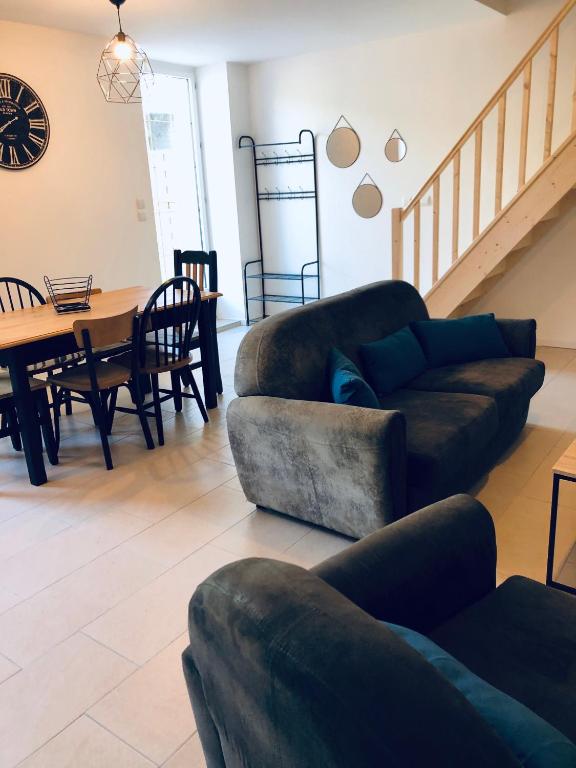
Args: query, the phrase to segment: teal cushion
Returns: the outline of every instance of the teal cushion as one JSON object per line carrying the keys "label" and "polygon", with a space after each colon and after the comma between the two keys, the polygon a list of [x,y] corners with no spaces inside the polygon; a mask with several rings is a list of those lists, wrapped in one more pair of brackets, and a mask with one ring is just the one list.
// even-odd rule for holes
{"label": "teal cushion", "polygon": [[411,327],[423,348],[429,366],[433,368],[453,364],[470,362],[483,359],[509,357],[510,353],[499,330],[493,313],[453,319],[439,319],[412,322]]}
{"label": "teal cushion", "polygon": [[379,397],[383,397],[389,394],[420,374],[426,369],[427,363],[421,347],[410,327],[406,326],[400,330],[380,340],[360,346],[360,352],[367,379]]}
{"label": "teal cushion", "polygon": [[560,732],[521,703],[482,680],[461,663],[428,638],[410,629],[393,624],[382,622],[423,656],[458,690],[462,693],[479,714],[497,733],[515,755],[524,768],[576,768],[576,746]]}
{"label": "teal cushion", "polygon": [[328,371],[330,387],[334,403],[353,405],[362,407],[379,409],[380,405],[376,395],[353,362],[337,349],[333,348],[329,353]]}

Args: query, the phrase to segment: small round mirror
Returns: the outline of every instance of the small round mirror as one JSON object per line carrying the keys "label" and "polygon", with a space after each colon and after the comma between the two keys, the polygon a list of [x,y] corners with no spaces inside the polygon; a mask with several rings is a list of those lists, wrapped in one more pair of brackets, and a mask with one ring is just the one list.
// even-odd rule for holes
{"label": "small round mirror", "polygon": [[[381,191],[370,176],[366,174],[356,189],[354,193],[352,201],[353,207],[356,213],[363,218],[372,218],[378,214],[382,208],[383,200]],[[370,181],[368,182],[364,181],[367,177]]]}
{"label": "small round mirror", "polygon": [[354,164],[358,157],[360,152],[360,140],[357,134],[349,124],[345,125],[338,125],[343,120],[347,123],[346,119],[342,116],[339,120],[329,136],[326,145],[326,150],[328,158],[333,165],[340,168],[347,168]]}
{"label": "small round mirror", "polygon": [[407,145],[397,130],[395,130],[391,135],[385,146],[385,154],[387,159],[391,162],[399,162],[403,160],[407,152]]}

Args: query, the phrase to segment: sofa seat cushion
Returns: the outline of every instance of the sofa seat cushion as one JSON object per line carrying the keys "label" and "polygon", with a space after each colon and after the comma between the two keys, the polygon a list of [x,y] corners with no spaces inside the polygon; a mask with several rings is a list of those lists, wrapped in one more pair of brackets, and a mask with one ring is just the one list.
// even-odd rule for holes
{"label": "sofa seat cushion", "polygon": [[576,607],[576,598],[523,577],[516,576],[509,579],[496,590],[430,633],[431,639],[459,660],[480,677],[524,704],[556,728],[572,741],[576,741]]}
{"label": "sofa seat cushion", "polygon": [[407,384],[407,388],[420,391],[460,393],[481,395],[493,398],[497,403],[501,414],[514,407],[518,402],[527,403],[542,386],[544,378],[545,368],[542,362],[528,358],[502,358],[478,361],[442,367],[428,370]]}
{"label": "sofa seat cushion", "polygon": [[379,400],[383,409],[397,410],[403,413],[406,419],[407,441],[407,471],[408,485],[428,489],[433,496],[435,488],[444,487],[447,479],[459,474],[472,462],[479,463],[485,448],[498,431],[499,423],[496,405],[493,399],[477,395],[455,394],[400,389]]}

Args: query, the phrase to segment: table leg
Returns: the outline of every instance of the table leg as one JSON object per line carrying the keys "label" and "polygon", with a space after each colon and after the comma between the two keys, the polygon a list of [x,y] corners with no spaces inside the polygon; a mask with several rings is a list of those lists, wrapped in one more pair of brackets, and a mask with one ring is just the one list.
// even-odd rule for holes
{"label": "table leg", "polygon": [[14,395],[18,418],[29,477],[31,484],[36,486],[46,483],[47,479],[42,450],[42,442],[39,422],[35,403],[30,387],[25,363],[19,359],[17,354],[13,354],[8,361],[12,388]]}
{"label": "table leg", "polygon": [[202,363],[202,371],[204,392],[205,406],[209,409],[217,407],[217,402],[214,357],[214,342],[210,319],[210,301],[202,301],[200,311],[198,325],[200,346]]}
{"label": "table leg", "polygon": [[554,472],[553,479],[553,483],[551,507],[549,538],[546,577],[546,584],[549,585],[553,582],[553,571],[555,544],[557,519],[559,488],[560,477]]}

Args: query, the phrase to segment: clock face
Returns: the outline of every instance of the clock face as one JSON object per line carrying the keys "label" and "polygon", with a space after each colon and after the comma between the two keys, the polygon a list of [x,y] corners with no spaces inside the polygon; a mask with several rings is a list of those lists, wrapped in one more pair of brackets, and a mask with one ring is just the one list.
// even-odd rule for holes
{"label": "clock face", "polygon": [[37,94],[25,83],[12,75],[0,74],[0,168],[19,170],[27,168],[39,161],[48,146],[50,131],[47,113]]}

